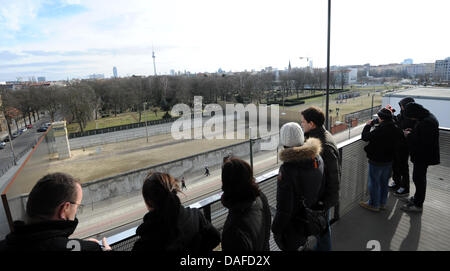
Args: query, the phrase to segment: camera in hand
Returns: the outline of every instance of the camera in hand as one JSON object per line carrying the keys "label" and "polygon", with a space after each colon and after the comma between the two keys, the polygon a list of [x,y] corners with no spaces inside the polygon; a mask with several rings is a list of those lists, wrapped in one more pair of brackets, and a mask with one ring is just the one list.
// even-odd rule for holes
{"label": "camera in hand", "polygon": [[372,120],[372,125],[374,125],[379,124],[379,120],[380,119],[376,118]]}

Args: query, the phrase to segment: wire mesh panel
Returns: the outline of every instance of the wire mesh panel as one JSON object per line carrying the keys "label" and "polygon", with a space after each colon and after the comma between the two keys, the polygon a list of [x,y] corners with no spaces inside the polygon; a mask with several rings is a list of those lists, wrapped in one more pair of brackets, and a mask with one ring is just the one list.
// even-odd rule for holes
{"label": "wire mesh panel", "polygon": [[366,144],[363,140],[359,140],[351,144],[344,146],[342,150],[342,171],[340,187],[340,195],[339,199],[340,203],[340,214],[341,216],[348,212],[354,205],[352,205],[362,199],[367,193],[368,160],[367,160],[365,151],[363,149]]}
{"label": "wire mesh panel", "polygon": [[124,240],[123,240],[112,245],[111,248],[115,251],[131,251],[135,243],[140,237],[136,235]]}
{"label": "wire mesh panel", "polygon": [[440,146],[441,166],[450,167],[450,148],[441,146],[450,146],[450,130],[445,130],[441,129],[440,131],[439,144]]}

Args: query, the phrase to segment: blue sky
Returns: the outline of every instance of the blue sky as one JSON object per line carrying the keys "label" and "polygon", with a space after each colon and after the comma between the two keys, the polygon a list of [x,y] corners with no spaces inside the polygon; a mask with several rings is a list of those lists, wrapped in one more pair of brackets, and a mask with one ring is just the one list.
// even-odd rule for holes
{"label": "blue sky", "polygon": [[[226,1],[208,0],[167,0],[163,1],[151,0],[13,0],[0,0],[0,81],[15,80],[20,77],[27,81],[30,76],[44,76],[51,80],[74,78],[83,78],[94,73],[103,73],[107,77],[111,77],[113,65],[117,67],[120,76],[154,74],[151,53],[155,49],[158,74],[167,74],[171,71],[213,72],[220,68],[227,71],[258,70],[270,66],[281,69],[285,68],[290,60],[293,66],[303,67],[308,63],[299,57],[306,56],[312,58],[314,67],[326,67],[327,0],[230,0]],[[415,63],[428,63],[449,57],[448,12],[450,5],[448,0],[377,0],[332,0],[331,65],[400,63],[407,58],[412,58]]]}

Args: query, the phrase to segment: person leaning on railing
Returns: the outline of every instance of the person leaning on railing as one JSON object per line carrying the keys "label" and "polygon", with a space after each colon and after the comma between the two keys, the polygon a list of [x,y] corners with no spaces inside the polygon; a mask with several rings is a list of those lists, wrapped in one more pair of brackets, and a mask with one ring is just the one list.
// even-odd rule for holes
{"label": "person leaning on railing", "polygon": [[149,211],[143,218],[143,223],[136,229],[136,235],[140,237],[135,243],[132,250],[135,251],[163,251],[195,253],[211,251],[220,244],[220,234],[216,228],[207,220],[199,209],[187,207],[183,207],[176,193],[181,192],[177,179],[167,173],[150,172],[145,179],[142,190],[144,201]]}
{"label": "person leaning on railing", "polygon": [[[82,206],[82,189],[79,181],[67,174],[61,173],[53,173],[42,177],[33,188],[28,197],[26,209],[27,221],[14,221],[14,231],[7,235],[5,240],[0,243],[0,251],[101,251],[102,249],[98,240],[92,239],[85,240],[77,239],[69,239],[69,237],[75,230],[78,224],[78,220],[76,217],[77,212]],[[105,250],[111,250],[104,237],[102,243]]]}

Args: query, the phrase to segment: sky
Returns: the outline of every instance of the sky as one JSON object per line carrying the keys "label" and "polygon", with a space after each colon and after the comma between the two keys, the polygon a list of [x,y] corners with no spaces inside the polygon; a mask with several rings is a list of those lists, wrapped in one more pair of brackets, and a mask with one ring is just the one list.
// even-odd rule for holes
{"label": "sky", "polygon": [[[328,0],[229,0],[225,1],[209,0],[48,0],[0,0],[0,81],[27,80],[32,76],[44,76],[48,80],[60,80],[70,78],[85,78],[91,74],[103,74],[107,78],[111,77],[115,65],[120,77],[134,75],[154,75],[152,49],[156,53],[156,74],[168,74],[172,71],[215,72],[220,68],[225,71],[261,70],[266,67],[285,69],[290,61],[293,67],[304,67],[308,64],[305,56],[312,60],[313,67],[326,67],[327,55],[327,32]],[[431,63],[450,56],[450,40],[448,15],[450,0],[332,0],[331,11],[331,51],[330,64],[338,66],[351,65],[400,63],[410,57],[414,63]]]}

